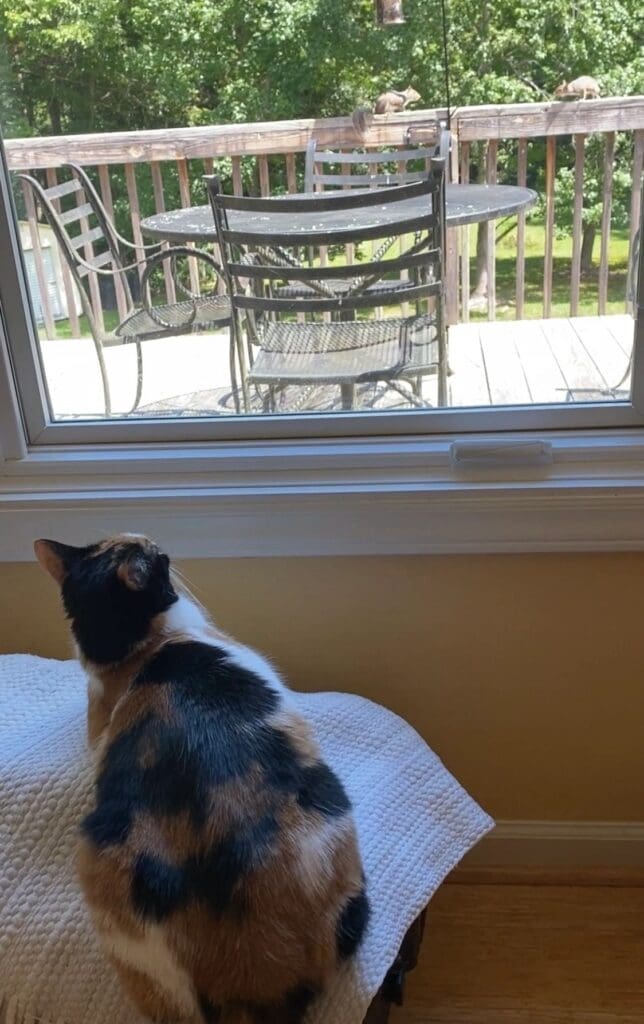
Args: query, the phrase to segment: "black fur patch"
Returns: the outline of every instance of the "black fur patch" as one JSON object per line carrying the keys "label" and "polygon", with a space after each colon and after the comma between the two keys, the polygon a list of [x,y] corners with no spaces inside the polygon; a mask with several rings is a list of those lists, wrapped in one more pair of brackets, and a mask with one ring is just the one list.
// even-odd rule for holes
{"label": "black fur patch", "polygon": [[360,944],[369,921],[370,907],[364,888],[358,895],[350,899],[342,911],[336,927],[336,937],[338,956],[342,959],[346,959],[352,956]]}
{"label": "black fur patch", "polygon": [[183,643],[168,643],[143,668],[134,685],[139,686],[160,683],[171,683],[174,701],[185,713],[206,711],[222,719],[232,717],[255,721],[262,719],[278,708],[279,697],[259,676],[231,661],[226,650],[196,640]]}
{"label": "black fur patch", "polygon": [[221,1008],[213,1003],[205,996],[201,994],[198,997],[198,1001],[201,1013],[205,1024],[219,1024],[222,1012]]}
{"label": "black fur patch", "polygon": [[315,998],[319,994],[319,990],[310,985],[302,984],[287,994],[281,1003],[263,1006],[252,1006],[248,1007],[254,1018],[255,1024],[301,1024],[308,1009]]}
{"label": "black fur patch", "polygon": [[343,786],[336,774],[322,761],[304,769],[302,775],[302,787],[298,794],[298,803],[307,810],[314,810],[328,817],[340,816],[348,811],[351,806],[349,799]]}
{"label": "black fur patch", "polygon": [[262,865],[269,854],[278,831],[278,823],[271,814],[257,822],[237,831],[218,843],[203,857],[191,859],[186,866],[187,883],[191,893],[196,899],[207,904],[214,913],[219,914],[229,910],[244,911],[243,891],[237,890],[243,879]]}
{"label": "black fur patch", "polygon": [[285,734],[264,725],[264,719],[278,707],[279,698],[259,677],[230,663],[221,649],[197,642],[168,645],[151,660],[136,680],[138,687],[163,682],[169,684],[176,725],[147,715],[109,745],[98,777],[96,810],[85,819],[84,832],[99,847],[126,841],[135,811],[142,809],[154,815],[175,815],[188,810],[197,828],[206,820],[214,788],[246,773],[254,762],[264,767],[268,784],[295,792],[302,776],[295,754]]}
{"label": "black fur patch", "polygon": [[128,837],[132,822],[131,808],[117,798],[113,801],[104,801],[94,811],[87,815],[82,824],[82,833],[96,846],[101,848],[124,843]]}
{"label": "black fur patch", "polygon": [[62,586],[62,595],[66,613],[72,621],[72,631],[83,653],[96,664],[108,664],[120,661],[147,635],[151,619],[168,608],[178,599],[170,582],[167,557],[161,554],[151,557],[147,581],[144,589],[134,591],[125,586],[117,576],[114,555],[111,550],[97,555],[98,544],[82,549],[78,549],[74,558],[66,561],[67,575]]}
{"label": "black fur patch", "polygon": [[185,871],[148,854],[142,854],[136,860],[132,880],[132,898],[135,909],[145,918],[160,922],[171,913],[186,904],[188,896]]}
{"label": "black fur patch", "polygon": [[140,744],[162,724],[150,715],[139,721],[130,729],[122,733],[112,742],[107,750],[98,775],[96,786],[96,808],[86,817],[82,827],[84,833],[98,848],[125,842],[128,836],[135,811],[143,805],[142,776],[138,766],[138,753]]}
{"label": "black fur patch", "polygon": [[125,843],[137,813],[146,812],[153,817],[171,817],[188,812],[196,828],[200,828],[217,809],[217,786],[246,774],[253,765],[261,767],[266,786],[274,792],[274,811],[230,833],[205,853],[174,866],[147,854],[138,857],[132,875],[132,899],[142,917],[159,922],[192,899],[201,901],[215,914],[245,912],[243,879],[263,865],[272,852],[278,832],[277,811],[285,795],[294,795],[302,807],[329,816],[344,814],[350,807],[345,791],[334,773],[323,762],[305,769],[285,732],[267,725],[266,718],[279,707],[279,698],[258,676],[230,662],[224,650],[197,641],[167,644],[142,671],[134,684],[141,687],[164,683],[169,688],[172,718],[171,724],[150,713],[117,737],[106,750],[96,784],[96,809],[84,820],[84,833],[97,847]]}

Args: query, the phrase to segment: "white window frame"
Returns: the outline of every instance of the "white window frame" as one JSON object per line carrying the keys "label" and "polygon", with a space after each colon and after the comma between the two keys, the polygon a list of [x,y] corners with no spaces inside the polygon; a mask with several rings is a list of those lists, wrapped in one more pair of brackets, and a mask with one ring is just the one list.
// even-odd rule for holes
{"label": "white window frame", "polygon": [[[644,320],[641,282],[638,297],[631,402],[562,406],[533,406],[421,412],[246,417],[168,421],[53,422],[48,414],[47,388],[41,369],[4,157],[0,180],[0,296],[0,560],[31,558],[31,539],[44,533],[73,541],[117,529],[144,530],[155,535],[178,556],[361,554],[644,548]],[[469,460],[455,458],[470,441]],[[534,455],[541,443],[545,457]]]}

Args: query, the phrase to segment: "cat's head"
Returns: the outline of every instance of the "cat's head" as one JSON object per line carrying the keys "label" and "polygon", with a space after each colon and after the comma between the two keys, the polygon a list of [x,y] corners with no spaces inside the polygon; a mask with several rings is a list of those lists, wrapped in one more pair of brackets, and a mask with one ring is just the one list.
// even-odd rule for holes
{"label": "cat's head", "polygon": [[177,594],[171,580],[168,557],[160,551],[154,542],[143,536],[125,534],[82,547],[77,547],[50,540],[40,539],[34,543],[36,558],[60,586],[64,607],[81,654],[89,661],[99,664],[117,663],[139,648],[149,636],[153,619],[177,601]]}

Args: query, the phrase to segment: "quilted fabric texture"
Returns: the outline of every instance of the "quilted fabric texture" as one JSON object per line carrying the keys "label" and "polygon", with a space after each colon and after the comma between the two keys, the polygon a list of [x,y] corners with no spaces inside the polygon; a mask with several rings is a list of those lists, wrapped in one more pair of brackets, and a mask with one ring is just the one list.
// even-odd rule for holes
{"label": "quilted fabric texture", "polygon": [[[74,1024],[131,1024],[135,1017],[100,953],[75,879],[73,865],[77,825],[91,802],[92,768],[85,740],[85,682],[80,665],[23,655],[0,656],[0,996],[7,1024],[35,1021]],[[405,932],[447,874],[492,825],[491,820],[466,793],[409,724],[383,708],[357,696],[335,693],[295,694],[298,706],[312,721],[325,756],[344,781],[354,806],[373,914],[367,937],[355,962],[344,966],[327,992],[311,1010],[306,1024],[359,1024],[396,955]]]}

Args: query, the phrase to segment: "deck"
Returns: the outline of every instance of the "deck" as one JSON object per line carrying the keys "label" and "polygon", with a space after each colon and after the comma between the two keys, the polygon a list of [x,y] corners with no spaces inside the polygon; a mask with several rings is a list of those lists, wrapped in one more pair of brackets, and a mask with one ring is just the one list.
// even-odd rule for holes
{"label": "deck", "polygon": [[[457,407],[614,400],[627,398],[629,387],[627,372],[633,339],[633,319],[627,315],[562,319],[460,323],[450,329],[450,406]],[[227,331],[214,335],[195,335],[149,341],[144,346],[144,383],[140,412],[149,415],[187,416],[229,414],[234,411],[230,399]],[[42,341],[42,351],[53,408],[57,418],[102,417],[102,392],[93,343],[89,338]],[[133,345],[106,350],[114,410],[125,412],[133,403],[135,384],[135,355]],[[371,387],[362,391],[362,404],[374,408],[405,406],[404,400],[397,393]],[[336,389],[327,389],[321,399],[319,391],[293,403],[292,411],[335,409]],[[436,402],[436,377],[427,377],[422,395],[430,405]]]}

